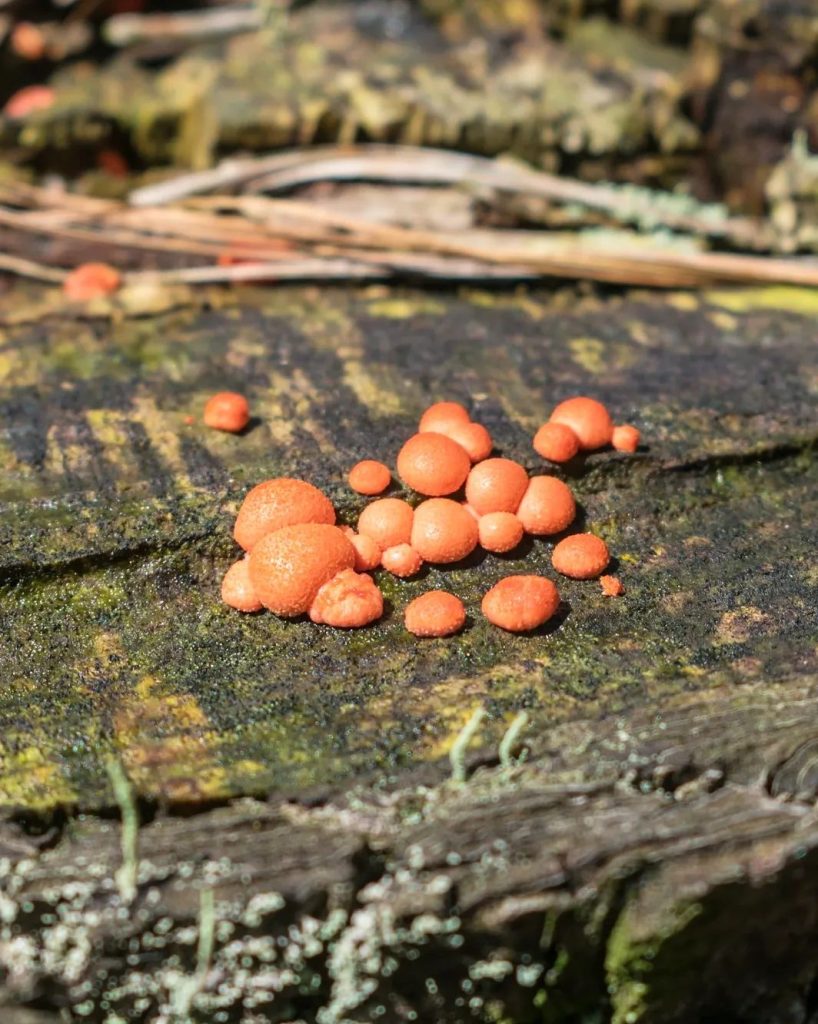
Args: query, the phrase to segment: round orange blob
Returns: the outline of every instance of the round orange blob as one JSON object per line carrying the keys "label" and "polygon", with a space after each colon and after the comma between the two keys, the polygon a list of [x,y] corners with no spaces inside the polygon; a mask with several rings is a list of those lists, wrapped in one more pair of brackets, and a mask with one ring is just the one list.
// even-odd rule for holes
{"label": "round orange blob", "polygon": [[115,268],[103,263],[87,263],[81,265],[67,275],[63,283],[63,293],[70,301],[86,301],[105,296],[115,291],[121,285],[121,275]]}
{"label": "round orange blob", "polygon": [[301,523],[318,523],[331,525],[335,523],[335,511],[328,498],[309,482],[288,478],[277,478],[260,483],[248,492],[239,511],[234,528],[234,539],[248,552],[262,537],[283,527]]}
{"label": "round orange blob", "polygon": [[499,511],[516,512],[528,486],[528,476],[524,468],[514,461],[503,458],[492,458],[482,462],[472,468],[466,483],[466,500],[480,516]]}
{"label": "round orange blob", "polygon": [[370,572],[379,566],[381,558],[381,549],[374,539],[365,535],[354,534],[349,538],[355,550],[356,555],[354,568],[356,572]]}
{"label": "round orange blob", "polygon": [[537,432],[533,440],[533,447],[540,456],[550,461],[557,463],[567,462],[576,455],[580,447],[579,439],[571,428],[562,423],[554,422],[549,422],[542,425]]}
{"label": "round orange blob", "polygon": [[303,523],[284,527],[261,538],[249,554],[249,568],[250,580],[262,604],[278,615],[286,617],[298,616],[309,610],[320,588],[344,569],[352,569],[355,561],[355,551],[350,541],[339,528],[326,524]]}
{"label": "round orange blob", "polygon": [[470,420],[467,410],[457,402],[440,402],[432,405],[424,412],[420,420],[418,428],[419,433],[430,432],[448,433],[448,428],[456,424],[468,424]]}
{"label": "round orange blob", "polygon": [[390,547],[383,551],[381,558],[381,566],[394,575],[403,578],[408,578],[417,574],[422,567],[423,560],[419,553],[409,544],[406,543]]}
{"label": "round orange blob", "polygon": [[453,594],[439,590],[433,590],[422,595],[409,603],[405,610],[404,617],[406,627],[409,632],[419,637],[445,637],[458,632],[464,626],[466,616],[463,602]]}
{"label": "round orange blob", "polygon": [[415,511],[411,537],[411,545],[425,561],[437,564],[447,564],[461,560],[474,550],[478,542],[478,523],[460,503],[447,498],[433,498],[421,503]]}
{"label": "round orange blob", "polygon": [[491,623],[511,632],[524,632],[534,629],[552,617],[559,607],[560,599],[557,587],[549,580],[541,576],[531,575],[508,576],[490,589],[484,597],[481,606],[484,615]]}
{"label": "round orange blob", "polygon": [[552,564],[559,573],[572,578],[585,580],[598,577],[609,564],[610,558],[607,546],[602,539],[594,535],[586,533],[569,536],[556,545],[552,554]]}
{"label": "round orange blob", "polygon": [[467,452],[458,444],[450,438],[435,432],[417,433],[405,443],[397,457],[397,470],[402,480],[410,487],[423,495],[436,496],[448,495],[458,490],[466,480],[471,464]]}
{"label": "round orange blob", "polygon": [[206,426],[223,431],[237,433],[244,429],[249,421],[250,416],[248,402],[243,395],[233,392],[221,392],[212,396],[207,402],[204,409],[204,422]]}
{"label": "round orange blob", "polygon": [[358,493],[370,496],[381,494],[390,485],[391,475],[389,468],[382,463],[375,460],[363,460],[354,465],[348,475],[349,486]]}
{"label": "round orange blob", "polygon": [[485,427],[477,423],[455,423],[440,431],[461,446],[467,453],[471,462],[476,463],[487,459],[491,454],[493,447],[493,442],[491,436]]}
{"label": "round orange blob", "polygon": [[517,516],[526,532],[535,535],[545,535],[558,533],[567,528],[576,516],[576,504],[570,488],[563,482],[554,477],[543,475],[532,477],[517,511]]}
{"label": "round orange blob", "polygon": [[263,606],[256,593],[249,576],[249,566],[247,558],[243,558],[232,565],[225,574],[221,587],[221,596],[223,601],[230,606],[242,612],[255,612],[261,610]]}
{"label": "round orange blob", "polygon": [[513,550],[522,540],[524,533],[523,525],[514,513],[506,512],[495,512],[481,517],[478,524],[480,545],[486,550],[496,553],[503,553]]}
{"label": "round orange blob", "polygon": [[632,425],[621,425],[614,427],[612,435],[612,444],[615,449],[619,451],[632,453],[637,451],[641,438],[640,430]]}
{"label": "round orange blob", "polygon": [[609,575],[602,575],[599,580],[603,594],[608,597],[617,597],[621,596],[625,593],[625,589],[619,578]]}
{"label": "round orange blob", "polygon": [[21,119],[33,113],[47,109],[52,106],[56,98],[55,90],[49,86],[39,85],[31,85],[23,88],[14,93],[8,100],[3,109],[6,116],[13,119]]}
{"label": "round orange blob", "polygon": [[358,520],[358,532],[373,539],[377,543],[381,550],[404,543],[409,543],[411,534],[414,513],[412,508],[406,501],[396,498],[383,498],[370,503],[361,513]]}
{"label": "round orange blob", "polygon": [[320,588],[309,609],[309,617],[313,622],[339,628],[360,628],[380,618],[383,613],[383,597],[380,590],[370,576],[358,574],[351,569],[344,569]]}
{"label": "round orange blob", "polygon": [[613,422],[607,409],[602,403],[588,397],[580,396],[565,400],[555,408],[550,418],[551,422],[564,424],[573,430],[579,440],[581,448],[588,450],[600,449],[610,443],[613,430]]}
{"label": "round orange blob", "polygon": [[39,27],[31,22],[18,22],[11,33],[10,44],[14,53],[26,60],[39,60],[44,56],[46,48],[45,39],[43,33]]}

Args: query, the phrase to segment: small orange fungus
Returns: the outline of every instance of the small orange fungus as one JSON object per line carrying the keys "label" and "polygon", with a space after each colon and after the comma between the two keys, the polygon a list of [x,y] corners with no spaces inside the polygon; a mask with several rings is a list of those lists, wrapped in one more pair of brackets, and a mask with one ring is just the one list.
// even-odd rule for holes
{"label": "small orange fungus", "polygon": [[585,533],[569,536],[556,545],[552,554],[552,563],[555,569],[563,575],[577,579],[592,579],[601,575],[610,562],[608,547],[602,539],[592,534]]}
{"label": "small orange fungus", "polygon": [[350,541],[341,530],[328,524],[302,523],[283,527],[262,537],[249,554],[249,569],[250,579],[259,599],[266,608],[281,616],[290,617],[301,615],[310,609],[320,588],[345,569],[352,569],[355,561],[355,551]]}
{"label": "small orange fungus", "polygon": [[21,119],[33,113],[47,109],[52,106],[56,98],[56,94],[53,88],[42,85],[33,85],[22,88],[12,95],[5,104],[4,113],[7,117],[14,119]]}
{"label": "small orange fungus", "polygon": [[547,535],[561,532],[573,522],[576,514],[575,500],[569,487],[559,479],[545,475],[532,477],[522,500],[517,510],[517,515],[527,533],[538,535]]}
{"label": "small orange fungus", "polygon": [[557,463],[567,462],[576,455],[580,447],[579,439],[570,426],[557,422],[549,422],[542,425],[537,432],[533,440],[533,447],[540,456],[550,461]]}
{"label": "small orange fungus", "polygon": [[417,574],[422,567],[423,560],[419,553],[410,544],[404,543],[390,547],[383,551],[381,559],[381,566],[392,574],[401,578],[408,578]]}
{"label": "small orange fungus", "polygon": [[436,564],[447,564],[461,560],[474,550],[478,542],[478,523],[460,503],[447,498],[433,498],[421,503],[415,511],[410,543],[424,560]]}
{"label": "small orange fungus", "polygon": [[408,486],[424,495],[435,496],[448,495],[458,490],[466,479],[471,465],[468,453],[457,443],[445,435],[433,432],[415,434],[405,443],[398,455],[397,468],[400,477]]}
{"label": "small orange fungus", "polygon": [[388,487],[391,480],[391,473],[387,466],[375,460],[364,460],[359,462],[349,471],[348,478],[349,486],[358,493],[370,496],[381,494]]}
{"label": "small orange fungus", "polygon": [[571,428],[578,438],[582,449],[593,450],[601,448],[610,443],[613,430],[613,422],[607,409],[602,403],[588,397],[580,396],[565,400],[555,408],[550,417],[551,422],[563,424]]}
{"label": "small orange fungus", "polygon": [[466,484],[466,499],[479,515],[501,511],[516,512],[528,486],[528,476],[524,468],[514,461],[503,458],[492,458],[479,463],[471,469]]}
{"label": "small orange fungus", "polygon": [[115,268],[103,263],[87,263],[81,265],[67,275],[63,283],[63,294],[72,301],[86,301],[106,296],[117,290],[121,283],[121,275]]}
{"label": "small orange fungus", "polygon": [[355,533],[350,527],[341,527],[342,532],[348,537],[355,550],[355,561],[354,568],[357,573],[372,571],[380,565],[381,555],[381,550],[379,546],[372,538],[365,535]]}
{"label": "small orange fungus", "polygon": [[302,523],[315,523],[331,525],[335,523],[335,510],[327,497],[318,489],[306,481],[288,478],[277,478],[259,483],[248,492],[240,508],[234,527],[234,539],[248,552],[264,536],[286,526]]}
{"label": "small orange fungus", "polygon": [[506,577],[489,590],[483,599],[481,607],[484,615],[491,623],[511,632],[524,632],[534,629],[552,617],[559,607],[560,599],[557,587],[545,577],[533,575],[519,575]]}
{"label": "small orange fungus", "polygon": [[221,589],[221,596],[223,601],[230,606],[242,612],[255,612],[261,610],[263,606],[256,593],[249,576],[249,565],[246,557],[231,565],[223,579]]}
{"label": "small orange fungus", "polygon": [[214,395],[207,401],[204,411],[204,422],[207,427],[227,432],[238,433],[246,427],[250,417],[248,402],[244,396],[235,392],[221,392]]}
{"label": "small orange fungus", "polygon": [[469,414],[463,406],[455,402],[440,402],[432,405],[424,412],[420,420],[418,428],[418,433],[435,432],[446,434],[451,426],[458,423],[464,425],[470,422]]}
{"label": "small orange fungus", "polygon": [[447,436],[461,446],[467,453],[471,462],[476,463],[487,459],[491,454],[493,447],[493,442],[491,436],[486,428],[480,424],[474,422],[465,424],[458,423],[450,426],[445,432]]}
{"label": "small orange fungus", "polygon": [[635,427],[631,425],[614,426],[612,437],[612,443],[614,448],[619,451],[632,453],[637,451],[641,438],[640,431]]}
{"label": "small orange fungus", "polygon": [[321,586],[309,609],[309,617],[313,622],[339,628],[357,628],[362,627],[380,618],[383,613],[383,598],[380,590],[370,576],[358,574],[351,569],[345,569]]}
{"label": "small orange fungus", "polygon": [[406,627],[409,632],[419,637],[443,637],[451,635],[462,629],[466,618],[464,605],[458,597],[445,591],[433,590],[422,595],[409,603],[405,610],[404,617]]}
{"label": "small orange fungus", "polygon": [[518,546],[524,535],[523,525],[519,519],[514,513],[506,512],[494,512],[481,517],[478,524],[479,532],[479,543],[485,550],[497,553],[504,553],[512,550]]}
{"label": "small orange fungus", "polygon": [[603,594],[608,597],[617,597],[621,596],[625,593],[625,589],[619,578],[609,575],[602,575],[599,580]]}
{"label": "small orange fungus", "polygon": [[40,60],[45,55],[46,47],[45,40],[42,30],[36,25],[30,22],[18,22],[11,33],[10,40],[11,48],[16,55],[24,59],[32,61]]}
{"label": "small orange fungus", "polygon": [[392,498],[383,498],[370,503],[361,513],[358,520],[358,532],[371,538],[377,543],[381,550],[404,543],[409,543],[411,534],[414,513],[412,508],[404,499]]}

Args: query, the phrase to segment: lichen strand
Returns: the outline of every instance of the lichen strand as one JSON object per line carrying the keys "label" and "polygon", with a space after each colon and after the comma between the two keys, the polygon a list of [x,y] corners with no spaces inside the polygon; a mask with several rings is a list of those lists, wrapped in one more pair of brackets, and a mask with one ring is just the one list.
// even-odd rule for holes
{"label": "lichen strand", "polygon": [[[241,306],[110,326],[105,347],[91,331],[77,334],[77,360],[88,345],[96,352],[86,377],[49,362],[48,330],[27,325],[10,331],[6,352],[21,371],[0,385],[5,504],[0,520],[3,627],[0,727],[5,765],[0,802],[35,809],[108,802],[104,759],[118,750],[140,794],[188,804],[232,794],[331,784],[362,772],[390,773],[444,754],[477,703],[487,706],[480,739],[495,744],[506,712],[529,707],[533,723],[662,701],[687,688],[803,673],[815,665],[813,544],[806,525],[815,519],[816,466],[804,452],[814,434],[815,353],[808,318],[767,307],[735,312],[736,326],[717,326],[706,307],[686,308],[657,298],[586,301],[567,314],[542,294],[497,300],[483,294],[435,300],[401,291],[395,298],[417,316],[382,316],[370,295],[245,290]],[[564,612],[535,637],[508,637],[483,622],[477,610],[484,591],[509,572],[550,572],[551,541],[529,542],[510,557],[473,554],[465,566],[430,568],[411,582],[381,578],[389,608],[383,622],[352,635],[265,615],[242,617],[219,603],[219,579],[237,555],[229,532],[238,501],[248,485],[280,473],[308,478],[330,494],[343,522],[354,523],[365,502],[344,484],[347,467],[364,455],[391,463],[425,403],[443,397],[464,401],[491,432],[501,453],[541,472],[530,438],[556,401],[570,393],[593,393],[642,429],[650,451],[628,458],[609,452],[591,455],[568,473],[589,524],[607,540],[628,593],[623,601],[605,602],[594,585],[560,580]],[[451,590],[465,600],[471,621],[457,639],[419,644],[401,626],[404,604],[432,587]],[[246,392],[260,421],[245,437],[223,436],[183,422],[217,386]],[[569,354],[575,338],[598,338],[600,367],[579,365]],[[372,394],[415,380],[417,409],[403,391],[381,416]],[[366,366],[367,389],[348,384],[347,361]],[[350,344],[337,353],[326,341],[329,322]],[[309,309],[322,306],[314,328]]]}

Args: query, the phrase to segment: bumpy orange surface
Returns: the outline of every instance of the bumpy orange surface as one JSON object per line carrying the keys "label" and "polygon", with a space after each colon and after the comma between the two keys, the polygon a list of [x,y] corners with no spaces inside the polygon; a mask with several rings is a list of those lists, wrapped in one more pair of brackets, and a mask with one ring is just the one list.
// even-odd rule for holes
{"label": "bumpy orange surface", "polygon": [[339,528],[326,524],[304,523],[284,527],[263,537],[253,548],[249,556],[249,568],[250,580],[262,604],[274,613],[286,617],[298,616],[309,610],[320,588],[344,569],[352,569],[355,562],[355,551],[350,541]]}
{"label": "bumpy orange surface", "polygon": [[467,410],[457,402],[440,402],[432,405],[424,412],[420,420],[418,428],[419,433],[432,431],[446,434],[449,427],[457,423],[468,424],[470,420]]}
{"label": "bumpy orange surface", "polygon": [[334,509],[328,498],[317,488],[305,481],[289,478],[277,478],[259,483],[248,492],[239,511],[234,528],[234,538],[248,552],[264,536],[283,527],[300,523],[311,523],[334,524],[336,518]]}
{"label": "bumpy orange surface", "polygon": [[528,475],[522,466],[511,460],[503,458],[492,458],[477,464],[470,471],[466,484],[466,500],[479,515],[502,511],[516,512],[519,505],[528,486]]}
{"label": "bumpy orange surface", "polygon": [[465,424],[459,423],[453,424],[445,430],[446,435],[462,447],[467,453],[471,462],[476,463],[486,459],[490,456],[493,448],[493,441],[487,429],[480,424],[471,422]]}
{"label": "bumpy orange surface", "polygon": [[558,591],[553,582],[541,576],[531,575],[508,576],[490,589],[484,597],[481,606],[483,613],[490,622],[510,632],[524,632],[534,629],[552,617],[559,607],[560,599]]}
{"label": "bumpy orange surface", "polygon": [[221,392],[212,396],[205,405],[204,412],[204,422],[206,426],[223,431],[238,433],[246,427],[250,417],[248,402],[244,396],[235,392]]}
{"label": "bumpy orange surface", "polygon": [[460,503],[447,498],[433,498],[421,503],[415,511],[411,537],[411,545],[425,561],[438,564],[445,564],[459,561],[473,551],[478,542],[478,523]]}
{"label": "bumpy orange surface", "polygon": [[576,513],[575,501],[569,487],[563,482],[554,477],[544,475],[531,478],[525,494],[517,510],[517,515],[527,533],[535,535],[547,535],[561,532],[574,520]]}
{"label": "bumpy orange surface", "polygon": [[612,437],[612,443],[614,448],[619,451],[632,453],[637,450],[641,439],[640,431],[635,427],[631,425],[614,426]]}
{"label": "bumpy orange surface", "polygon": [[390,485],[391,475],[389,468],[382,463],[375,460],[362,460],[352,467],[348,475],[348,483],[352,489],[361,494],[371,496],[380,494]]}
{"label": "bumpy orange surface", "polygon": [[621,596],[625,593],[625,589],[619,578],[609,575],[602,575],[599,580],[603,594],[608,597],[617,597]]}
{"label": "bumpy orange surface", "polygon": [[522,540],[524,533],[523,525],[515,514],[508,512],[495,512],[481,517],[478,524],[480,545],[486,550],[496,553],[503,553],[513,550]]}
{"label": "bumpy orange surface", "polygon": [[370,576],[357,574],[351,569],[344,569],[320,588],[309,609],[309,616],[313,622],[339,628],[360,628],[380,618],[383,612],[383,598],[379,589]]}
{"label": "bumpy orange surface", "polygon": [[592,534],[585,533],[569,536],[556,545],[552,554],[552,564],[557,571],[566,576],[577,579],[592,579],[598,577],[609,564],[610,558],[607,546],[602,539]]}
{"label": "bumpy orange surface", "polygon": [[580,447],[580,443],[578,437],[570,427],[562,423],[556,422],[549,422],[542,425],[537,432],[533,440],[533,446],[537,453],[547,460],[558,463],[567,462],[576,455]]}
{"label": "bumpy orange surface", "polygon": [[399,476],[411,488],[424,495],[439,496],[452,494],[462,486],[469,472],[471,464],[468,453],[457,443],[445,435],[433,432],[417,433],[405,443],[397,457],[397,468]]}
{"label": "bumpy orange surface", "polygon": [[374,501],[361,512],[358,521],[358,532],[373,539],[379,546],[381,550],[404,543],[409,543],[411,534],[414,513],[412,508],[405,500],[394,498],[385,498]]}
{"label": "bumpy orange surface", "polygon": [[422,567],[423,560],[419,553],[409,544],[405,543],[384,549],[381,558],[381,566],[394,575],[403,578],[409,578],[417,574]]}
{"label": "bumpy orange surface", "polygon": [[256,593],[249,576],[249,564],[247,558],[243,558],[232,565],[226,573],[223,579],[221,589],[221,596],[223,601],[230,606],[243,612],[255,612],[260,610],[263,606]]}
{"label": "bumpy orange surface", "polygon": [[584,395],[565,400],[557,406],[550,417],[551,422],[564,424],[573,430],[579,440],[581,447],[586,450],[600,449],[610,443],[613,430],[613,423],[607,408],[601,403]]}
{"label": "bumpy orange surface", "polygon": [[443,637],[451,635],[462,629],[466,618],[464,605],[458,597],[445,591],[433,590],[422,595],[408,604],[405,610],[404,617],[407,630],[418,637]]}

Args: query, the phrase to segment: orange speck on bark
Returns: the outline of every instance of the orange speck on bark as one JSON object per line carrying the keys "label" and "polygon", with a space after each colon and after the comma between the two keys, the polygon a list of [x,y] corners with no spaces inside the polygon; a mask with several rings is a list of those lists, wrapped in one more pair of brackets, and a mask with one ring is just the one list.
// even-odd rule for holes
{"label": "orange speck on bark", "polygon": [[277,478],[259,483],[248,492],[239,511],[234,528],[234,539],[248,552],[265,535],[287,526],[303,523],[335,524],[335,511],[329,500],[320,490],[305,481],[288,478]]}
{"label": "orange speck on bark", "polygon": [[416,549],[409,544],[405,543],[390,547],[383,551],[381,558],[381,566],[394,575],[403,578],[409,578],[417,574],[423,566],[423,559]]}
{"label": "orange speck on bark", "polygon": [[532,477],[517,510],[517,515],[527,533],[535,535],[547,535],[561,532],[574,521],[576,513],[576,504],[570,488],[563,482],[554,477],[543,475]]}
{"label": "orange speck on bark", "polygon": [[408,440],[399,453],[397,460],[398,474],[407,485],[423,495],[434,496],[448,495],[458,490],[466,480],[471,464],[468,454],[460,445],[445,435],[433,432],[417,433]]}
{"label": "orange speck on bark", "polygon": [[453,594],[439,590],[433,590],[422,595],[409,603],[405,610],[404,617],[405,625],[408,631],[418,637],[442,637],[449,636],[459,631],[465,623],[466,615],[463,602]]}
{"label": "orange speck on bark", "polygon": [[414,513],[412,508],[404,499],[392,498],[383,498],[370,503],[361,513],[358,520],[358,532],[371,538],[378,544],[381,550],[410,541]]}
{"label": "orange speck on bark", "polygon": [[578,437],[570,427],[562,423],[556,422],[549,422],[542,425],[537,432],[533,440],[533,447],[540,456],[550,461],[557,463],[567,462],[576,455],[580,448],[580,443]]}
{"label": "orange speck on bark", "polygon": [[256,593],[249,576],[249,564],[246,556],[232,565],[224,576],[221,587],[221,596],[223,601],[230,606],[242,612],[255,612],[261,610],[263,606]]}
{"label": "orange speck on bark", "polygon": [[419,433],[431,432],[448,433],[448,428],[455,424],[467,425],[470,421],[470,417],[466,409],[457,402],[440,402],[432,405],[424,412],[420,420],[418,428]]}
{"label": "orange speck on bark", "polygon": [[212,396],[207,402],[204,409],[204,422],[207,427],[227,432],[238,433],[246,427],[250,417],[248,402],[243,395],[233,392],[221,392]]}
{"label": "orange speck on bark", "polygon": [[625,589],[619,578],[609,575],[602,575],[599,580],[603,594],[608,597],[617,597],[621,596],[625,593]]}
{"label": "orange speck on bark", "polygon": [[481,607],[484,615],[491,623],[511,632],[526,632],[536,628],[553,616],[559,607],[560,599],[557,587],[545,577],[533,575],[508,576],[489,590],[483,599]]}
{"label": "orange speck on bark", "polygon": [[592,534],[585,533],[569,536],[557,544],[552,554],[552,563],[555,569],[563,575],[577,579],[592,579],[601,575],[610,562],[608,547],[602,539]]}
{"label": "orange speck on bark", "polygon": [[614,448],[618,451],[632,453],[637,451],[641,438],[640,430],[632,425],[621,425],[614,427],[612,435],[612,443]]}
{"label": "orange speck on bark", "polygon": [[103,263],[85,263],[69,273],[63,283],[63,294],[72,301],[85,301],[106,296],[117,290],[121,284],[121,275],[115,268]]}
{"label": "orange speck on bark", "polygon": [[47,109],[52,106],[56,98],[56,94],[53,88],[42,85],[33,85],[22,88],[12,95],[5,104],[4,112],[7,117],[14,119],[21,119],[33,113]]}
{"label": "orange speck on bark", "polygon": [[355,551],[350,541],[341,530],[328,524],[301,523],[284,527],[262,537],[254,546],[249,556],[249,569],[250,579],[261,603],[279,616],[291,617],[305,613],[310,609],[321,587],[345,569],[352,569],[355,561]]}
{"label": "orange speck on bark", "polygon": [[480,516],[501,511],[516,512],[528,486],[528,476],[524,468],[514,461],[503,458],[492,458],[479,463],[471,469],[466,484],[466,500]]}
{"label": "orange speck on bark", "polygon": [[352,467],[348,475],[349,486],[358,493],[371,496],[381,494],[389,485],[391,481],[391,474],[389,468],[381,462],[374,460],[362,460]]}
{"label": "orange speck on bark", "polygon": [[460,503],[447,498],[434,498],[423,502],[415,510],[411,538],[411,545],[425,561],[437,564],[447,564],[461,560],[474,550],[478,542],[478,523]]}
{"label": "orange speck on bark", "polygon": [[313,622],[339,628],[360,628],[380,618],[383,613],[383,598],[380,590],[370,576],[361,575],[350,569],[345,569],[321,586],[309,609],[309,617]]}
{"label": "orange speck on bark", "polygon": [[24,59],[34,61],[39,60],[44,56],[46,47],[43,32],[38,26],[30,22],[19,22],[14,28],[10,37],[10,44],[13,51],[16,55]]}
{"label": "orange speck on bark", "polygon": [[596,400],[583,396],[578,396],[560,403],[554,410],[550,418],[551,422],[560,423],[572,429],[578,438],[583,450],[592,450],[602,448],[610,443],[613,430],[613,424],[610,414],[605,406]]}
{"label": "orange speck on bark", "polygon": [[486,550],[496,553],[503,553],[513,550],[522,540],[524,533],[523,525],[514,513],[506,512],[494,512],[481,517],[478,524],[480,545]]}
{"label": "orange speck on bark", "polygon": [[458,423],[453,424],[445,430],[445,435],[464,448],[473,464],[487,459],[491,454],[493,447],[493,442],[491,436],[486,428],[480,424],[471,422],[466,424]]}

